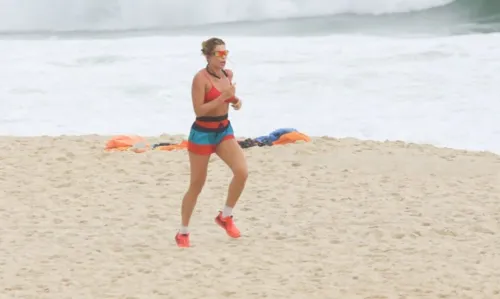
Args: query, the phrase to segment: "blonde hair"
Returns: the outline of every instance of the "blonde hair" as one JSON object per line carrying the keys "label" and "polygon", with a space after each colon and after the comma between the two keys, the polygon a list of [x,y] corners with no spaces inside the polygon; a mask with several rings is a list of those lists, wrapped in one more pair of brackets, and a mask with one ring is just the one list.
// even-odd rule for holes
{"label": "blonde hair", "polygon": [[208,56],[212,54],[215,48],[219,45],[225,45],[225,43],[222,39],[214,37],[202,42],[202,47],[201,51],[203,55]]}

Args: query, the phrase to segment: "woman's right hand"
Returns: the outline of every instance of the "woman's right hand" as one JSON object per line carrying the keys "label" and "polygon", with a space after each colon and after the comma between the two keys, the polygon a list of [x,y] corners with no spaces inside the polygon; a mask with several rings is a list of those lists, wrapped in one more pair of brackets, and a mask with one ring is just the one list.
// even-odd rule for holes
{"label": "woman's right hand", "polygon": [[223,102],[235,96],[235,84],[232,84],[227,88],[223,90],[220,97],[219,98],[221,102]]}

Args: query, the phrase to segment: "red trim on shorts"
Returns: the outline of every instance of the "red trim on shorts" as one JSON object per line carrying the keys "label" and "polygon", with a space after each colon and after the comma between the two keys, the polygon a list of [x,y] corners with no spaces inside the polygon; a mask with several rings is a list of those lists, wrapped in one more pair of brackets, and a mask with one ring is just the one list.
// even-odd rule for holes
{"label": "red trim on shorts", "polygon": [[188,141],[188,145],[187,149],[191,152],[200,155],[209,155],[216,152],[216,146],[214,145],[202,145],[194,143]]}
{"label": "red trim on shorts", "polygon": [[232,134],[224,136],[222,140],[221,141],[221,142],[226,140],[235,139],[234,135]]}
{"label": "red trim on shorts", "polygon": [[[191,152],[200,155],[209,155],[215,153],[217,145],[202,145],[194,143],[188,141],[187,149]],[[224,136],[221,142],[232,139],[236,139],[235,138],[233,134]]]}

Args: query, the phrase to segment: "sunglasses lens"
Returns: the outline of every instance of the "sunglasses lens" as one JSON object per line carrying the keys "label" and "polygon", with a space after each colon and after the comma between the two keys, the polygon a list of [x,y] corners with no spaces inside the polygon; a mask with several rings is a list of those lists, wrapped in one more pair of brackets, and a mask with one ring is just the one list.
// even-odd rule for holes
{"label": "sunglasses lens", "polygon": [[215,55],[219,57],[224,57],[228,55],[228,51],[226,50],[222,51],[217,51],[216,50]]}

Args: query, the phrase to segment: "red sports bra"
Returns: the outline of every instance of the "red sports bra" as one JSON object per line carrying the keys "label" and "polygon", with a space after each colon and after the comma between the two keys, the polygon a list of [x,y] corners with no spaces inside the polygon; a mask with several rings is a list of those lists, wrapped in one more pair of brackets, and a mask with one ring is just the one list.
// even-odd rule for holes
{"label": "red sports bra", "polygon": [[[205,94],[204,103],[214,100],[221,95],[221,93],[214,85],[212,81],[205,71],[204,73],[206,77],[207,77],[211,84],[211,89],[207,92]],[[236,100],[234,96],[230,98],[225,100],[226,103],[235,102]],[[232,85],[232,82],[229,83]]]}

